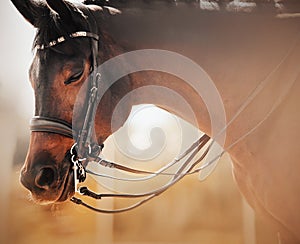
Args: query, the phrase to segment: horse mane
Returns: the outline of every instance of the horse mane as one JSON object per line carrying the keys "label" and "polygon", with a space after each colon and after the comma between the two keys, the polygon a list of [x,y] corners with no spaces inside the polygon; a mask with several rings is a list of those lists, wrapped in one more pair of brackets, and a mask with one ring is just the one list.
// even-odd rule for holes
{"label": "horse mane", "polygon": [[[197,7],[204,11],[221,10],[225,10],[229,12],[244,12],[248,13],[256,10],[263,9],[276,13],[280,12],[291,13],[300,11],[300,0],[241,0],[237,1],[227,0],[84,0],[83,5],[97,5],[102,7],[107,6],[123,9],[133,7],[149,7],[158,5],[173,6],[177,6],[181,4]],[[74,21],[79,20],[73,25],[67,25],[62,23],[57,15],[52,13],[46,6],[45,1],[39,1],[34,3],[43,7],[44,11],[38,20],[38,25],[39,27],[34,42],[34,46],[49,42],[49,40],[55,39],[59,36],[64,36],[80,29],[87,31],[90,29],[86,20],[86,16],[80,11],[80,3],[78,6],[68,1],[68,5],[73,9]],[[241,4],[241,6],[235,5],[232,4]],[[246,8],[252,6],[250,10]]]}
{"label": "horse mane", "polygon": [[193,6],[205,11],[220,11],[224,10],[230,12],[242,12],[251,13],[249,12],[264,10],[269,12],[280,13],[291,13],[300,11],[300,7],[299,0],[241,0],[237,1],[229,0],[86,0],[82,3],[87,4],[95,4],[101,6],[109,6],[117,8],[125,8],[129,6],[133,7],[144,6],[152,6],[156,4],[161,5],[171,6],[186,5]]}
{"label": "horse mane", "polygon": [[[83,12],[83,5],[97,5],[103,7],[107,6],[117,8],[121,10],[128,8],[148,8],[153,8],[161,6],[174,7],[182,5],[198,7],[202,11],[220,11],[224,10],[227,12],[244,12],[249,13],[260,9],[264,9],[272,13],[291,13],[300,11],[300,0],[241,0],[237,1],[227,0],[84,0],[82,4],[76,4],[68,1],[69,7],[75,11],[71,11],[74,16],[74,25],[66,24],[62,22],[57,14],[51,12],[44,1],[38,1],[34,3],[37,4],[44,9],[43,14],[40,15],[37,21],[37,30],[33,45],[33,49],[39,45],[47,43],[52,40],[54,40],[61,36],[65,36],[79,30],[84,31],[90,31],[90,29],[87,16]],[[239,4],[237,3],[246,4],[246,10],[230,4]],[[79,40],[74,40],[71,42],[77,49],[80,42]],[[252,6],[249,11],[247,7]],[[202,2],[205,5],[201,5]]]}

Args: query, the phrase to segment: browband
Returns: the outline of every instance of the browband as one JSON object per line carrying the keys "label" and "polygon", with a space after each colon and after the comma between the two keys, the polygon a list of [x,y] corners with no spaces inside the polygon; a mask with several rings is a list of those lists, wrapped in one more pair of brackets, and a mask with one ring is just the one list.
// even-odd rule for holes
{"label": "browband", "polygon": [[39,50],[43,50],[47,48],[52,47],[56,45],[64,42],[69,38],[87,37],[94,39],[97,41],[99,40],[99,36],[96,34],[90,32],[82,31],[79,31],[72,33],[66,37],[64,36],[62,36],[60,37],[55,40],[53,40],[46,44],[36,45],[36,48]]}

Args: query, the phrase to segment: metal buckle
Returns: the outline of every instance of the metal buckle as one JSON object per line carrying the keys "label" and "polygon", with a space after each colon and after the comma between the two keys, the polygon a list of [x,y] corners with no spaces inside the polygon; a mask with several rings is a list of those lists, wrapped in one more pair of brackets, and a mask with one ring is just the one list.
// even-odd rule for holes
{"label": "metal buckle", "polygon": [[80,183],[85,181],[86,177],[86,172],[82,164],[82,162],[86,160],[86,158],[79,159],[77,155],[76,149],[77,143],[74,143],[70,150],[71,157],[71,161],[73,164],[73,168],[72,166],[74,177],[74,184],[75,192],[79,192],[77,185]]}

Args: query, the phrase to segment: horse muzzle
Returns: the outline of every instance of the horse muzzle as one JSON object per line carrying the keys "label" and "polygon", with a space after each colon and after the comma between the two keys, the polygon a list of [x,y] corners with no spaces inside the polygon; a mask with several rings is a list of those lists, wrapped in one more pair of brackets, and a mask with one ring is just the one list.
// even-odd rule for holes
{"label": "horse muzzle", "polygon": [[50,150],[45,149],[36,151],[31,147],[21,172],[20,176],[20,180],[23,186],[28,189],[31,193],[32,199],[36,202],[40,204],[47,204],[57,202],[61,202],[69,199],[74,193],[74,177],[69,152],[59,158],[59,155],[54,156],[52,155],[56,155]]}

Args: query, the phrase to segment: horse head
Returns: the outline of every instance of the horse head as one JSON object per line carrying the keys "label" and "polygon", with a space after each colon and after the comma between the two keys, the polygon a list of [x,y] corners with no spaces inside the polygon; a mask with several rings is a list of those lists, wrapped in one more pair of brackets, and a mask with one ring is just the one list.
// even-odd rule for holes
{"label": "horse head", "polygon": [[[94,5],[74,4],[60,0],[48,0],[44,2],[36,2],[32,0],[12,0],[13,3],[26,20],[37,29],[34,45],[36,52],[29,73],[31,85],[34,89],[35,99],[35,115],[39,118],[49,118],[54,121],[63,121],[63,123],[73,125],[73,130],[78,131],[83,123],[82,114],[73,114],[75,102],[79,107],[78,111],[84,111],[87,106],[86,102],[87,80],[93,69],[93,62],[104,61],[117,52],[111,45],[105,46],[104,41],[107,37],[101,26],[107,16],[112,15],[118,11]],[[23,167],[21,171],[21,183],[31,191],[33,199],[37,202],[43,204],[64,201],[71,197],[74,193],[74,186],[72,168],[70,160],[70,148],[75,143],[73,139],[63,134],[45,130],[37,131],[33,130],[31,134],[29,150]],[[113,108],[117,103],[121,96],[122,91],[126,92],[128,84],[126,80],[109,89],[102,98],[97,110],[95,129],[97,133],[95,140],[100,145],[112,133],[110,122],[112,116]],[[93,54],[92,49],[92,39],[96,36],[101,40],[96,42],[97,48],[97,53]],[[129,112],[130,107],[127,111],[123,111],[125,120]],[[84,91],[83,97],[79,96],[79,91]],[[77,118],[75,123],[73,118]]]}

